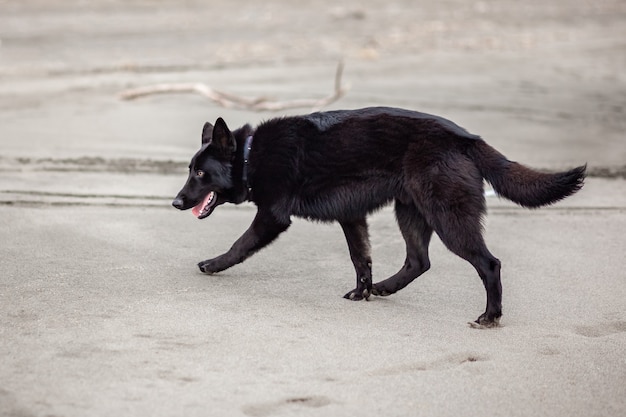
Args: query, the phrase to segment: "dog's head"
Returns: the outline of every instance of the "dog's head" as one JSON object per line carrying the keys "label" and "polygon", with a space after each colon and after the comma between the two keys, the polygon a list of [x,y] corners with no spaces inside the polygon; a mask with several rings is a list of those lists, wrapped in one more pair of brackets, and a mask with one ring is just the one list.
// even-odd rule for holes
{"label": "dog's head", "polygon": [[199,219],[207,218],[218,205],[228,202],[232,202],[230,197],[233,192],[232,168],[235,152],[237,148],[235,136],[228,128],[223,119],[218,118],[214,126],[207,122],[204,126],[202,133],[202,147],[192,158],[189,167],[189,175],[185,184],[172,203],[175,208],[182,210],[192,209],[192,213]]}

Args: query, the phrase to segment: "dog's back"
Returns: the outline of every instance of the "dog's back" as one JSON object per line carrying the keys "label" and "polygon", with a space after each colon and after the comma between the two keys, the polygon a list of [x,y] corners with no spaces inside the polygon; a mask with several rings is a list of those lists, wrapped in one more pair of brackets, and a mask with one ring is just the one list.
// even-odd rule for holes
{"label": "dog's back", "polygon": [[368,121],[372,121],[378,123],[385,123],[391,120],[399,121],[403,119],[408,119],[417,125],[435,125],[439,128],[446,130],[460,137],[464,137],[470,139],[479,139],[479,136],[470,133],[466,130],[453,122],[440,116],[398,108],[384,107],[371,107],[355,110],[340,110],[314,113],[303,116],[296,116],[296,118],[301,118],[310,122],[316,126],[319,131],[324,132],[334,127],[339,126],[347,122],[351,123],[358,122],[363,123]]}

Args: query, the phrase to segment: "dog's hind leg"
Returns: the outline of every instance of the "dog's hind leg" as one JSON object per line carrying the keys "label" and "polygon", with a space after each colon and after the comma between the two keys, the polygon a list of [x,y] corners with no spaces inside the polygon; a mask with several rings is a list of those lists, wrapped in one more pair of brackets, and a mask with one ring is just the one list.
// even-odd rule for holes
{"label": "dog's hind leg", "polygon": [[463,170],[453,171],[449,170],[429,180],[435,187],[424,201],[422,212],[441,240],[449,250],[469,262],[477,271],[486,290],[486,310],[475,322],[485,327],[497,326],[502,313],[502,292],[500,272],[501,265],[499,260],[490,253],[483,239],[481,219],[485,211],[485,203],[482,186],[482,178],[474,177],[475,173],[472,169],[467,167]]}
{"label": "dog's hind leg", "polygon": [[210,274],[222,271],[234,265],[242,262],[257,251],[272,242],[276,237],[290,226],[290,223],[281,222],[277,221],[271,213],[259,210],[248,230],[234,243],[228,252],[220,256],[199,263],[198,266],[202,272]]}
{"label": "dog's hind leg", "polygon": [[372,293],[375,295],[384,296],[392,294],[402,289],[430,268],[430,263],[428,253],[428,248],[433,230],[428,224],[419,211],[414,205],[402,203],[396,199],[395,208],[396,216],[399,227],[406,244],[406,259],[403,267],[396,274],[385,280],[377,283],[373,285]]}
{"label": "dog's hind leg", "polygon": [[471,263],[479,274],[486,291],[486,311],[474,322],[481,326],[488,327],[498,326],[502,311],[502,292],[500,271],[501,267],[500,261],[489,252],[482,237],[480,224],[478,219],[469,219],[465,224],[459,223],[454,226],[454,231],[446,230],[436,231],[443,243],[454,253]]}
{"label": "dog's hind leg", "polygon": [[341,221],[339,222],[344,232],[347,242],[351,259],[353,263],[356,273],[356,288],[343,297],[351,300],[357,300],[368,299],[371,293],[372,287],[372,274],[371,270],[372,264],[370,252],[370,245],[366,217],[355,221]]}

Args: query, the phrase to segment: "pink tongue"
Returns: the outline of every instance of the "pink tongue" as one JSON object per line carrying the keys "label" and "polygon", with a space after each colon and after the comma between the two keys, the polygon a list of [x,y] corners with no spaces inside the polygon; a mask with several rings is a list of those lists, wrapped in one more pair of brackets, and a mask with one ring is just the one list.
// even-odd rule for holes
{"label": "pink tongue", "polygon": [[192,213],[195,217],[199,217],[202,212],[203,208],[210,202],[214,195],[213,191],[207,194],[207,195],[201,203],[200,203],[191,209]]}

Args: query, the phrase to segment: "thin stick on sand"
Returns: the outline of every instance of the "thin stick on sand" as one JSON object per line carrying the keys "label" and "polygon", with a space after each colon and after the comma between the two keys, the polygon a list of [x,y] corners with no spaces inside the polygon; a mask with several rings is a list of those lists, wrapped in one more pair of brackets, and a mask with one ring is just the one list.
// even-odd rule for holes
{"label": "thin stick on sand", "polygon": [[315,110],[326,106],[336,101],[346,94],[348,88],[342,85],[342,77],[344,66],[343,62],[339,62],[335,74],[335,83],[333,93],[325,97],[318,99],[310,98],[297,99],[282,101],[275,101],[262,97],[245,97],[216,90],[213,88],[203,83],[164,83],[130,89],[120,92],[120,98],[124,100],[131,100],[150,95],[170,93],[196,93],[212,101],[225,108],[233,108],[257,111],[279,111],[296,108],[310,108]]}

